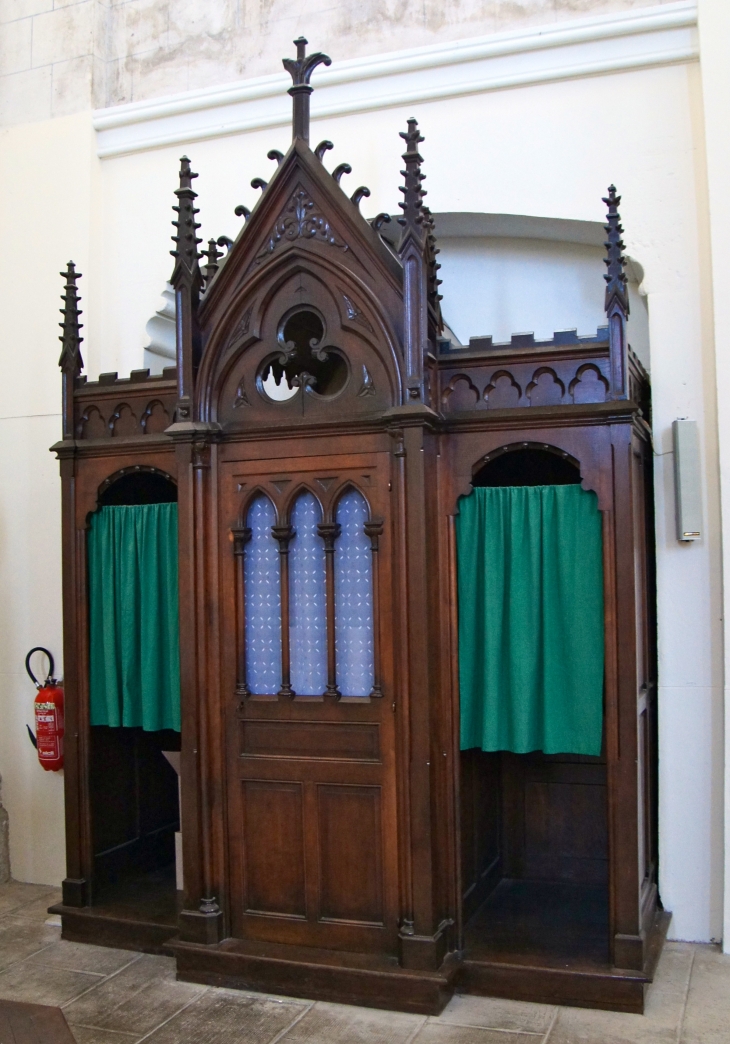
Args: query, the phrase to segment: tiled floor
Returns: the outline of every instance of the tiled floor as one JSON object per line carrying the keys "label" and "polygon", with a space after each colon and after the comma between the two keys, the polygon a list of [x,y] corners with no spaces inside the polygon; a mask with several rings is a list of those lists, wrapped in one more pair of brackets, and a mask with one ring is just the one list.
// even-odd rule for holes
{"label": "tiled floor", "polygon": [[176,981],[172,959],[61,941],[59,928],[45,923],[47,905],[58,900],[58,891],[46,887],[13,883],[0,887],[0,998],[62,1006],[78,1044],[275,1044],[559,1044],[730,1044],[730,959],[713,946],[671,943],[665,948],[644,1016],[621,1014],[457,995],[439,1017],[428,1017],[204,987]]}

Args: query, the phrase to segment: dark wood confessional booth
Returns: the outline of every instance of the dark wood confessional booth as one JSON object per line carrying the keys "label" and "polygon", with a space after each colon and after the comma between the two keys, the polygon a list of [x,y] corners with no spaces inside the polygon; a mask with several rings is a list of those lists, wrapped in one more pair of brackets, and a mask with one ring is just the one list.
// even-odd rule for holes
{"label": "dark wood confessional booth", "polygon": [[[297,57],[283,62],[293,79],[293,141],[287,153],[269,152],[275,167],[258,200],[234,243],[222,237],[200,255],[190,161],[181,159],[174,220],[177,365],[160,374],[81,376],[78,274],[69,263],[63,301],[63,440],[55,446],[63,481],[67,872],[60,911],[64,938],[174,954],[180,979],[427,1013],[439,1012],[454,991],[641,1012],[666,927],[657,892],[656,783],[656,680],[649,380],[627,342],[628,300],[616,190],[608,196],[606,322],[592,338],[564,332],[545,342],[523,334],[502,345],[480,336],[462,348],[445,335],[439,302],[434,223],[424,200],[420,129],[412,118],[405,129],[402,217],[365,220],[359,209],[367,188],[344,192],[348,164],[327,170],[328,141],[309,147],[310,76],[326,58],[297,41]],[[459,605],[458,544],[461,507],[473,496],[523,495],[525,487],[567,487],[592,499],[603,580],[599,638],[587,660],[599,684],[594,753],[460,747],[460,630],[479,618],[473,606]],[[142,725],[90,714],[90,682],[102,644],[90,606],[103,604],[90,540],[110,511],[155,504],[177,511],[180,724],[164,716]],[[563,612],[581,620],[580,599]]]}

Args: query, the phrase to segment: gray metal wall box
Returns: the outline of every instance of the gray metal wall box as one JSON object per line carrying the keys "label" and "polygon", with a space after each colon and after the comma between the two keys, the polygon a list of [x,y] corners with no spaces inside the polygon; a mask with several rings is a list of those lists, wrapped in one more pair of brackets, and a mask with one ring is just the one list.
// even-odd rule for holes
{"label": "gray metal wall box", "polygon": [[702,538],[702,505],[701,498],[699,433],[696,421],[686,420],[675,420],[672,425],[673,433],[675,496],[677,539],[681,541],[692,541]]}

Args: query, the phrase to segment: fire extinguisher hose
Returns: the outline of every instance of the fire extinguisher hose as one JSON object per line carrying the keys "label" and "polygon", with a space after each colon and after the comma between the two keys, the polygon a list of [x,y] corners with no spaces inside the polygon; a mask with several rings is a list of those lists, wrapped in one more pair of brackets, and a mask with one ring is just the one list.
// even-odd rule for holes
{"label": "fire extinguisher hose", "polygon": [[[34,647],[28,653],[25,660],[25,666],[27,673],[38,690],[45,686],[50,684],[54,684],[55,680],[53,677],[54,671],[54,662],[53,657],[49,650],[43,647]],[[35,676],[30,666],[30,662],[32,655],[37,652],[42,652],[47,656],[49,663],[49,670],[44,682],[40,683]]]}

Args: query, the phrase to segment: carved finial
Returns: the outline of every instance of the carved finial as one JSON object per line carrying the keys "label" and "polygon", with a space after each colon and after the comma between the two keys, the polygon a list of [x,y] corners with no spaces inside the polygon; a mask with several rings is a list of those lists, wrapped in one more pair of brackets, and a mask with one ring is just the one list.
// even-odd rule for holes
{"label": "carved finial", "polygon": [[607,284],[605,298],[605,309],[608,314],[615,302],[627,317],[629,313],[629,302],[627,288],[627,278],[624,270],[626,262],[623,252],[625,245],[622,239],[623,228],[620,222],[618,208],[622,198],[617,195],[615,185],[610,185],[607,196],[602,201],[608,206],[607,223],[604,227],[608,237],[606,242],[607,256],[604,260],[608,272],[603,276]]}
{"label": "carved finial", "polygon": [[251,187],[255,189],[261,189],[263,194],[268,186],[268,182],[261,178],[257,177],[251,180]]}
{"label": "carved finial", "polygon": [[220,258],[224,256],[222,251],[219,251],[216,239],[212,238],[208,240],[208,249],[201,252],[207,260],[207,264],[203,268],[203,276],[206,287],[208,286],[217,272],[219,267],[218,262]]}
{"label": "carved finial", "polygon": [[65,282],[62,296],[63,308],[60,310],[64,320],[60,325],[63,331],[61,336],[62,350],[59,361],[59,366],[63,375],[63,439],[74,439],[74,413],[73,392],[75,380],[80,374],[83,366],[83,361],[80,351],[80,344],[83,339],[79,334],[83,324],[79,324],[79,317],[82,313],[78,306],[79,299],[76,281],[82,274],[76,272],[74,262],[69,261],[66,270],[60,273]]}
{"label": "carved finial", "polygon": [[217,243],[218,247],[225,247],[226,253],[230,252],[230,251],[234,244],[234,241],[229,237],[225,235],[218,236]]}
{"label": "carved finial", "polygon": [[370,190],[365,186],[359,186],[356,190],[351,196],[351,200],[354,204],[358,206],[362,198],[370,197],[371,193]]}
{"label": "carved finial", "polygon": [[314,151],[315,156],[322,162],[325,154],[328,151],[334,148],[333,142],[325,139],[317,145]]}
{"label": "carved finial", "polygon": [[293,83],[288,92],[293,97],[293,139],[299,138],[308,144],[309,140],[309,134],[310,96],[313,90],[309,82],[313,71],[320,64],[327,66],[331,65],[331,59],[325,54],[319,52],[306,56],[306,48],[308,41],[300,36],[294,43],[297,49],[297,56],[296,60],[288,58],[283,59],[284,68],[290,73]]}
{"label": "carved finial", "polygon": [[337,183],[339,184],[343,175],[351,173],[353,168],[347,163],[340,163],[332,172],[332,176]]}
{"label": "carved finial", "polygon": [[178,217],[172,222],[177,234],[172,237],[176,245],[175,249],[170,252],[177,261],[170,282],[177,286],[181,280],[191,285],[200,279],[198,264],[199,254],[197,246],[202,240],[195,235],[200,225],[194,220],[199,210],[193,206],[197,195],[192,188],[192,179],[199,176],[191,170],[190,161],[186,155],[180,159],[179,186],[175,191],[179,205],[172,207]]}
{"label": "carved finial", "polygon": [[248,221],[251,213],[250,209],[243,204],[236,206],[234,212],[237,217],[243,217],[244,221]]}
{"label": "carved finial", "polygon": [[280,151],[275,149],[271,149],[267,154],[267,158],[273,161],[274,159],[277,163],[277,166],[281,164],[284,158],[284,154]]}
{"label": "carved finial", "polygon": [[404,214],[398,221],[404,229],[403,240],[409,231],[421,239],[423,230],[423,200],[426,194],[422,187],[425,176],[421,172],[421,165],[423,161],[417,146],[424,140],[419,131],[416,118],[409,118],[407,132],[400,132],[400,136],[406,141],[406,152],[401,156],[405,162],[405,170],[401,171],[406,183],[399,189],[404,195],[404,200],[399,205]]}

